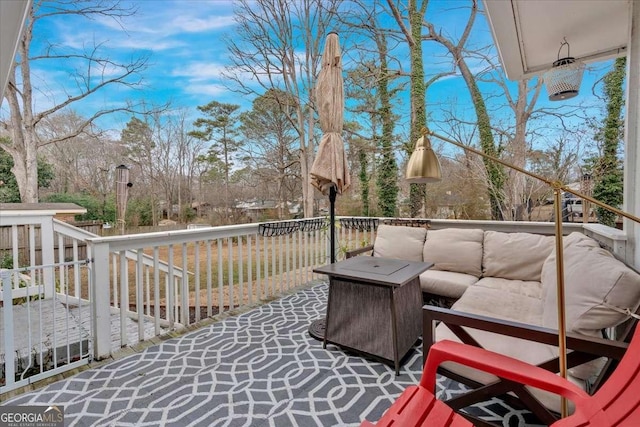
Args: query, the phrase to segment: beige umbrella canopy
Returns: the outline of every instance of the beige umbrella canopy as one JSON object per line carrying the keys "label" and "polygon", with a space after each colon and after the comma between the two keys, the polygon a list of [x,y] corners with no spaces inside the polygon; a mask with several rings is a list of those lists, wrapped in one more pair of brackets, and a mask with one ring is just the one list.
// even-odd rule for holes
{"label": "beige umbrella canopy", "polygon": [[317,106],[319,111],[319,119],[323,135],[313,164],[310,173],[312,185],[317,188],[324,194],[328,194],[332,186],[339,195],[350,186],[350,177],[342,138],[343,122],[344,98],[341,56],[338,35],[330,32],[327,37],[315,93]]}
{"label": "beige umbrella canopy", "polygon": [[350,177],[342,138],[343,122],[344,96],[341,57],[338,35],[334,33],[329,33],[326,40],[320,72],[318,77],[315,95],[319,116],[320,123],[323,134],[318,151],[310,172],[311,184],[325,194],[329,193],[330,209],[330,262],[335,263],[335,204],[336,194],[342,194],[350,185]]}

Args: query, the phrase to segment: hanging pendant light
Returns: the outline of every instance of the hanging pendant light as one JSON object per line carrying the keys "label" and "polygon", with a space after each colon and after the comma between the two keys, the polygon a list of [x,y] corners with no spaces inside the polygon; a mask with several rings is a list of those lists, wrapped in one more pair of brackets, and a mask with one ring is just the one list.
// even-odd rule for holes
{"label": "hanging pendant light", "polygon": [[440,163],[432,148],[425,129],[422,136],[416,141],[416,146],[409,160],[406,173],[406,180],[410,183],[427,183],[441,181],[442,177]]}
{"label": "hanging pendant light", "polygon": [[[578,61],[573,57],[570,56],[570,47],[568,42],[564,39],[558,52],[558,58],[553,64],[553,68],[544,74],[544,81],[550,101],[556,101],[569,99],[578,95],[585,65],[582,61]],[[560,59],[560,53],[565,45],[567,48],[567,56]]]}

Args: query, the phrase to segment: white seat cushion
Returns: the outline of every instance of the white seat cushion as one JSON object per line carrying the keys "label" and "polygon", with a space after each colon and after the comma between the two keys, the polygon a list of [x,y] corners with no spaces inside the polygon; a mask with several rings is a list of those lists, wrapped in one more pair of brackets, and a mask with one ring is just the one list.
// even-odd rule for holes
{"label": "white seat cushion", "polygon": [[451,298],[460,298],[467,289],[470,286],[478,281],[478,277],[468,274],[446,271],[442,271],[430,269],[424,272],[420,275],[420,284],[422,291],[441,296]]}
{"label": "white seat cushion", "polygon": [[374,249],[373,256],[400,259],[404,260],[421,262],[423,260],[422,253],[427,232],[426,228],[400,226],[380,225],[378,228],[374,245]]}
{"label": "white seat cushion", "polygon": [[474,286],[479,286],[494,289],[503,292],[509,292],[528,297],[530,297],[542,300],[543,296],[543,288],[541,282],[535,281],[531,281],[515,280],[490,277],[484,277],[474,284]]}
{"label": "white seat cushion", "polygon": [[439,230],[428,230],[423,253],[423,260],[434,263],[432,270],[441,270],[469,274],[479,278],[482,274],[482,256],[484,235],[484,231],[480,229],[465,229],[448,228]]}
{"label": "white seat cushion", "polygon": [[[541,325],[543,309],[542,304],[541,291],[531,290],[541,286],[538,282],[518,282],[524,286],[511,286],[510,280],[495,278],[483,278],[475,284],[469,287],[458,301],[453,305],[451,309],[482,315],[534,325]],[[511,290],[506,292],[505,288]]]}
{"label": "white seat cushion", "polygon": [[[470,287],[458,301],[453,305],[452,309],[464,312],[515,321],[535,325],[540,325],[543,308],[541,298],[535,295],[541,295],[542,290],[535,291],[536,286],[541,287],[540,283],[532,282],[519,282],[525,286],[521,293],[516,290],[520,287],[510,285],[509,280],[491,278],[487,280],[483,279]],[[502,354],[536,365],[554,358],[559,354],[557,347],[493,333],[465,328],[468,333],[486,349]],[[444,363],[443,367],[472,380],[485,384],[496,381],[496,377],[481,371],[454,363]],[[547,407],[553,410],[559,411],[560,403],[556,395],[532,389],[532,393]],[[443,323],[436,327],[435,340],[439,341],[445,339],[460,341]],[[571,381],[584,389],[585,383],[578,379],[569,377]]]}

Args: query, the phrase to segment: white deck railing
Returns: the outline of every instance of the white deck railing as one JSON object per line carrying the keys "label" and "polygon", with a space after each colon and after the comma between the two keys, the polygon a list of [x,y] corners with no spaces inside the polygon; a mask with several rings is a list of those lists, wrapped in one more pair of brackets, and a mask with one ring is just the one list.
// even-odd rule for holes
{"label": "white deck railing", "polygon": [[[325,264],[329,258],[326,221],[323,217],[306,220],[228,226],[87,239],[89,244],[95,304],[95,357],[105,357],[114,349],[109,327],[114,307],[119,309],[120,336],[116,341],[117,346],[131,345],[171,329],[185,327],[204,318],[270,299],[283,292],[299,287],[317,277],[312,271],[314,267]],[[131,337],[124,326],[128,317],[137,321],[137,336]]]}
{"label": "white deck railing", "polygon": [[[53,212],[39,213],[2,214],[0,225],[13,229],[12,261],[15,266],[28,266],[28,274],[35,278],[31,281],[16,279],[17,270],[10,273],[11,280],[5,279],[3,287],[12,282],[11,299],[39,294],[44,301],[52,300],[63,305],[83,329],[88,332],[82,357],[103,358],[120,349],[176,329],[184,328],[205,318],[273,298],[316,279],[313,268],[329,262],[329,232],[326,218],[238,225],[120,236],[100,237],[53,219]],[[336,242],[337,258],[341,259],[346,251],[373,243],[377,224],[384,218],[342,218],[336,220]],[[510,232],[554,233],[553,223],[443,220],[431,220],[431,229],[451,227],[472,228]],[[623,232],[602,226],[566,223],[563,232],[580,231],[590,235],[624,258],[626,239]],[[19,231],[26,237],[29,256],[25,257],[18,246],[18,232],[22,226],[25,230]],[[36,247],[41,252],[36,263]],[[0,288],[0,298],[5,301]]]}

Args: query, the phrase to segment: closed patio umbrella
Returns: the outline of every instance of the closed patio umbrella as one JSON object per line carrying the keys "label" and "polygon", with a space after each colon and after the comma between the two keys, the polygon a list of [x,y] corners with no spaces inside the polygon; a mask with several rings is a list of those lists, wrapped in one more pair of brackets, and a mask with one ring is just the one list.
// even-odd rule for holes
{"label": "closed patio umbrella", "polygon": [[312,185],[325,194],[329,194],[330,208],[330,221],[331,263],[335,262],[335,202],[336,194],[340,194],[350,186],[350,177],[342,138],[343,122],[344,96],[341,57],[339,42],[337,33],[329,33],[326,40],[322,60],[321,69],[318,76],[315,97],[319,113],[319,119],[323,135],[310,174]]}

